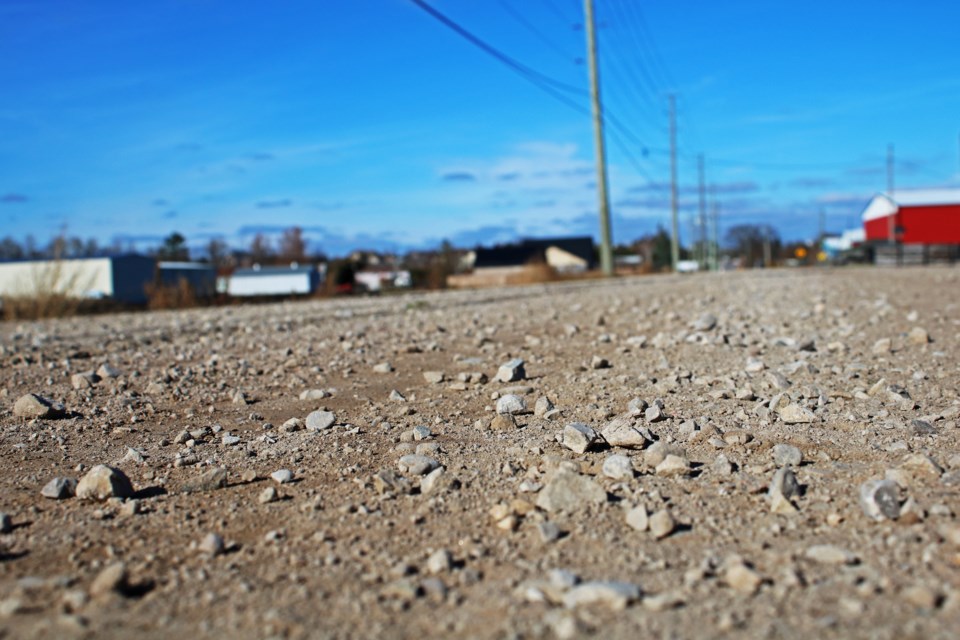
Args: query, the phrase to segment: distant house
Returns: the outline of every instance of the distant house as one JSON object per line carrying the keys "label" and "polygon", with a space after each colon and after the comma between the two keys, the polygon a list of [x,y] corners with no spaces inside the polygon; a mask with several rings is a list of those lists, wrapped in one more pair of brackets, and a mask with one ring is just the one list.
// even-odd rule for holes
{"label": "distant house", "polygon": [[823,238],[822,243],[822,249],[827,255],[831,259],[838,257],[842,252],[849,251],[865,241],[865,233],[863,229],[858,228],[844,231],[840,236],[828,236]]}
{"label": "distant house", "polygon": [[386,288],[409,288],[412,283],[411,273],[406,270],[396,270],[388,268],[382,268],[378,269],[370,268],[355,272],[355,282],[369,292],[378,292]]}
{"label": "distant house", "polygon": [[624,274],[636,273],[640,272],[644,265],[645,261],[642,255],[634,253],[629,254],[614,255],[614,263],[616,272]]}
{"label": "distant house", "polygon": [[217,280],[216,271],[213,266],[207,263],[189,262],[176,262],[162,261],[157,265],[160,282],[163,286],[170,287],[178,286],[181,281],[185,281],[191,288],[194,294],[200,298],[213,297],[217,292]]}
{"label": "distant house", "polygon": [[135,253],[115,256],[34,260],[19,260],[0,263],[0,297],[32,297],[45,294],[57,294],[73,298],[108,299],[127,304],[142,304],[146,302],[146,286],[154,280],[155,260]]}
{"label": "distant house", "polygon": [[312,266],[293,263],[288,266],[265,266],[255,265],[251,268],[235,270],[232,274],[223,278],[224,284],[218,284],[218,288],[233,297],[248,297],[302,295],[309,295],[318,289],[322,281],[321,270]]}
{"label": "distant house", "polygon": [[484,269],[518,267],[530,264],[546,264],[559,271],[584,271],[592,266],[594,259],[594,245],[591,236],[565,238],[535,239],[524,240],[516,244],[490,248],[477,248],[474,266],[475,270]]}
{"label": "distant house", "polygon": [[925,190],[904,190],[889,194],[878,194],[869,203],[862,215],[864,229],[867,241],[891,241],[891,229],[897,242],[904,244],[941,245],[960,245],[960,189],[929,189]]}
{"label": "distant house", "polygon": [[456,287],[487,286],[495,286],[526,281],[534,270],[546,266],[556,273],[573,273],[584,272],[594,266],[594,245],[591,236],[578,237],[537,239],[524,240],[515,244],[490,248],[477,248],[474,253],[473,270],[472,274],[451,276],[447,283]]}

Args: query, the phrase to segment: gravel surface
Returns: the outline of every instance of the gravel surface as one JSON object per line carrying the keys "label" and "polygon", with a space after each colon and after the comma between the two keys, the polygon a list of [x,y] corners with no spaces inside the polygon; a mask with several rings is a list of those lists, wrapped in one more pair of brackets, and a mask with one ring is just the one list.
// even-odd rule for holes
{"label": "gravel surface", "polygon": [[0,637],[461,638],[813,637],[954,638],[960,625],[960,272],[950,268],[864,269],[854,268],[649,277],[477,291],[302,302],[0,325]]}

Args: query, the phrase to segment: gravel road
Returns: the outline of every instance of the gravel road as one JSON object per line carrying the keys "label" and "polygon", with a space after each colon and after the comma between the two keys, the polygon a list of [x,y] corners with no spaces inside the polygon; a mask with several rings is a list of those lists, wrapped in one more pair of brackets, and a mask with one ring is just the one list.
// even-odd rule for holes
{"label": "gravel road", "polygon": [[743,638],[956,638],[960,622],[960,272],[953,268],[847,268],[644,277],[511,288],[90,317],[0,326],[0,637],[382,638]]}

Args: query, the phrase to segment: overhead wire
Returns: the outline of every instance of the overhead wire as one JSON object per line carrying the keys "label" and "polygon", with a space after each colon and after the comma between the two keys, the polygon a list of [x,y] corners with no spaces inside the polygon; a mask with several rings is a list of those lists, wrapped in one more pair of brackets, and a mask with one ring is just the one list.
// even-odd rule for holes
{"label": "overhead wire", "polygon": [[544,44],[569,62],[574,62],[578,56],[572,56],[564,49],[545,34],[505,0],[498,0],[498,4],[515,20],[536,37]]}
{"label": "overhead wire", "polygon": [[[628,22],[618,0],[605,3],[601,8],[605,6],[612,10],[616,15],[611,14],[611,19],[605,32],[614,34],[618,38],[622,37],[625,46],[621,46],[619,50],[629,50],[641,56],[645,48],[637,37],[636,33],[632,29],[620,28],[620,25],[626,26]],[[665,91],[666,87],[659,86],[656,80],[652,77],[646,64],[631,65],[624,62],[624,66],[628,75],[641,91],[647,92],[646,99],[651,100],[649,94],[657,95]],[[612,60],[621,61],[621,57],[614,54],[606,57]],[[658,110],[663,105],[657,105]],[[624,42],[629,38],[630,43]],[[612,27],[615,23],[617,28]]]}
{"label": "overhead wire", "polygon": [[584,96],[589,95],[587,91],[581,87],[574,86],[537,71],[502,52],[467,30],[423,0],[408,0],[412,3],[471,43],[526,78],[535,78],[540,82],[560,90]]}
{"label": "overhead wire", "polygon": [[[439,11],[423,0],[409,0],[415,5],[426,12],[435,19],[545,92],[568,107],[583,115],[591,116],[591,111],[561,92],[563,90],[584,97],[589,95],[586,91],[563,82],[535,70],[497,49]],[[610,134],[628,138],[640,147],[645,148],[643,142],[618,118],[612,113],[608,111],[602,114],[602,120],[609,125]],[[646,179],[650,179],[637,159],[624,145],[622,140],[617,136],[617,145],[637,171]]]}
{"label": "overhead wire", "polygon": [[619,20],[631,37],[638,55],[642,60],[638,66],[644,73],[645,79],[655,91],[661,94],[672,93],[677,97],[677,110],[676,115],[679,122],[678,129],[685,133],[679,137],[678,144],[683,151],[692,153],[687,140],[692,139],[698,148],[703,148],[693,120],[688,113],[683,96],[678,95],[678,86],[661,54],[641,8],[634,2],[618,0],[609,0],[608,4],[616,11]]}
{"label": "overhead wire", "polygon": [[639,25],[639,30],[640,38],[644,41],[646,45],[643,49],[649,51],[653,62],[651,69],[655,75],[660,75],[660,80],[659,84],[664,87],[676,89],[677,85],[664,62],[652,34],[641,10],[637,3],[628,1],[625,4],[627,11],[635,23]]}
{"label": "overhead wire", "polygon": [[569,26],[573,24],[560,8],[551,0],[542,0],[542,2],[557,18]]}

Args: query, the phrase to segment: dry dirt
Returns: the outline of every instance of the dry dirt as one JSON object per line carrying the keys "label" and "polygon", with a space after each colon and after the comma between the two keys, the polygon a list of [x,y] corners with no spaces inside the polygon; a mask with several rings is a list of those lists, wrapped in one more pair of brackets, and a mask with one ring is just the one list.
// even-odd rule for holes
{"label": "dry dirt", "polygon": [[[960,272],[952,268],[856,269],[663,276],[516,288],[79,318],[50,322],[0,325],[0,510],[10,516],[10,530],[0,535],[0,637],[462,638],[955,637],[960,626],[960,366]],[[129,476],[136,494],[104,501],[45,498],[40,491],[54,477],[78,479],[96,464],[109,464]],[[610,447],[600,438],[582,455],[556,441],[568,423],[582,422],[599,432],[616,418],[654,441],[645,450]],[[874,520],[861,507],[860,485],[886,476],[897,495],[885,505],[898,517]],[[65,405],[65,418],[32,420],[14,415],[14,402],[30,392]],[[777,470],[774,445],[796,446],[803,458],[789,463],[799,485],[773,497],[767,490]],[[397,462],[419,447],[445,469],[427,489]],[[523,397],[530,411],[494,424],[495,405],[505,389]],[[335,424],[318,432],[282,424],[320,409],[334,412]],[[629,455],[636,474],[613,480],[601,470],[609,455]],[[515,357],[525,360],[526,380],[496,382],[497,367]],[[625,513],[638,505],[655,517],[658,534],[628,526]],[[663,420],[629,415],[633,399],[663,402]],[[218,467],[227,468],[226,486],[184,490]],[[116,369],[87,387],[76,376],[107,363]],[[542,509],[548,489],[569,502],[565,511]],[[572,578],[634,585],[571,587]],[[532,411],[542,396],[556,406],[546,417]],[[295,480],[281,485],[269,476],[284,468]],[[423,372],[444,372],[444,382],[428,382]],[[426,439],[411,439],[416,426],[429,427]],[[299,399],[307,390],[323,390],[323,398]],[[787,415],[811,421],[788,425]],[[667,452],[672,464],[655,468]]]}

